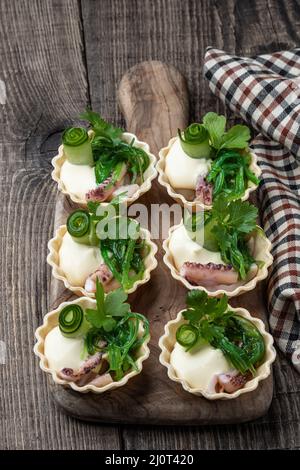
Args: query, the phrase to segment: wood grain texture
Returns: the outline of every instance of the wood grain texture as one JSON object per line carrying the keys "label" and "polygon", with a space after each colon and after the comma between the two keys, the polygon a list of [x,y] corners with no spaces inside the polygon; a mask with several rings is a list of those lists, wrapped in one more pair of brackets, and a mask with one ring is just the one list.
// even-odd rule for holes
{"label": "wood grain texture", "polygon": [[[184,76],[174,67],[158,61],[145,61],[129,69],[122,78],[119,86],[118,93],[119,105],[126,122],[126,129],[135,134],[143,141],[147,142],[150,146],[151,152],[157,156],[160,149],[168,144],[170,138],[177,134],[177,128],[185,128],[189,119],[189,101],[186,82]],[[152,196],[148,195],[149,203]],[[156,185],[156,190],[160,187]]]}
{"label": "wood grain texture", "polygon": [[[7,101],[1,108],[0,144],[0,170],[2,203],[0,208],[1,226],[0,230],[1,276],[1,296],[0,339],[6,343],[6,365],[0,365],[0,407],[1,449],[27,449],[98,448],[97,435],[99,431],[63,416],[52,401],[46,378],[37,367],[37,361],[32,352],[34,341],[34,331],[49,308],[48,295],[50,279],[50,272],[45,262],[48,239],[52,236],[54,209],[57,191],[50,178],[50,156],[58,142],[55,132],[65,127],[68,118],[77,114],[87,103],[87,91],[86,72],[82,56],[83,45],[79,19],[78,1],[56,2],[42,2],[38,1],[14,2],[0,2],[0,52],[1,56],[0,77],[6,83]],[[101,447],[114,448],[120,446],[119,429],[106,426],[101,433]],[[45,138],[50,134],[54,137],[44,142]]]}
{"label": "wood grain texture", "polygon": [[[163,334],[165,324],[185,307],[186,289],[173,279],[163,262],[162,240],[154,240],[158,245],[158,267],[151,277],[151,281],[137,290],[130,298],[133,310],[144,314],[149,318],[151,338],[150,343],[150,358],[144,363],[142,373],[122,388],[99,396],[92,394],[82,395],[64,387],[53,386],[53,394],[57,403],[72,416],[91,421],[142,424],[175,424],[179,425],[219,424],[248,421],[259,418],[266,413],[270,405],[273,393],[273,382],[271,376],[260,384],[256,390],[229,402],[221,400],[212,402],[185,392],[180,385],[169,380],[165,369],[159,362],[160,349],[158,345],[159,338]],[[176,69],[158,61],[147,61],[139,64],[130,69],[123,77],[118,90],[119,102],[126,121],[126,129],[136,134],[139,139],[147,142],[155,154],[176,134],[178,128],[185,128],[188,122],[188,96],[184,78]],[[266,315],[262,291],[258,288],[253,292],[242,296],[232,302],[236,306],[242,306],[266,321]],[[169,199],[165,190],[155,181],[151,189],[143,198],[149,214],[149,223],[151,218],[152,203],[157,201],[161,204],[168,203]],[[53,279],[51,285],[51,293],[58,297],[53,300],[54,306],[70,298],[70,292],[63,288],[61,282]],[[56,209],[56,221],[60,224],[65,221],[70,212],[70,203],[64,203],[60,197]]]}
{"label": "wood grain texture", "polygon": [[[50,281],[50,271],[45,265],[46,244],[52,234],[54,209],[57,193],[55,185],[50,181],[50,161],[59,142],[58,132],[89,102],[107,118],[123,123],[116,99],[117,84],[127,69],[144,60],[155,59],[173,64],[186,76],[190,93],[191,120],[210,110],[224,110],[210,92],[201,72],[205,47],[211,45],[244,55],[270,52],[299,45],[300,27],[300,6],[298,0],[149,0],[100,0],[96,1],[48,0],[2,0],[0,4],[0,80],[5,82],[7,93],[6,106],[0,105],[0,185],[2,200],[0,211],[2,223],[0,229],[1,297],[0,340],[5,340],[8,346],[7,365],[0,365],[0,422],[1,448],[53,449],[72,448],[182,449],[187,448],[209,449],[270,448],[300,448],[300,380],[297,374],[281,355],[274,366],[275,394],[269,413],[257,422],[242,425],[185,429],[126,426],[119,428],[82,423],[64,416],[52,403],[47,383],[32,354],[33,332],[50,306],[47,295]],[[21,337],[22,351],[16,349]]]}

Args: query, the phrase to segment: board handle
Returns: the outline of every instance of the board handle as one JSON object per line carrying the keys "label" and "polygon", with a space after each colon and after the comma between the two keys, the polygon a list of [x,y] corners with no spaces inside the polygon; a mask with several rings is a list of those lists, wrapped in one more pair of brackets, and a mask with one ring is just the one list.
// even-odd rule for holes
{"label": "board handle", "polygon": [[146,61],[136,65],[127,71],[121,80],[118,91],[118,97],[120,108],[126,120],[126,128],[131,132],[137,135],[139,139],[148,143],[152,152],[156,155],[161,148],[167,145],[170,138],[176,136],[178,128],[182,129],[186,127],[188,123],[189,113],[189,102],[186,81],[182,74],[173,66],[157,61]]}

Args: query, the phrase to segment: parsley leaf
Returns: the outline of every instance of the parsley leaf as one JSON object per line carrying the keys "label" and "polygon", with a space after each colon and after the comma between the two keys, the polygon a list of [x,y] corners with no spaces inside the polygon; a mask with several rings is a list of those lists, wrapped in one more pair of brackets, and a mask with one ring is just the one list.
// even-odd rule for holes
{"label": "parsley leaf", "polygon": [[238,199],[235,203],[230,203],[228,206],[228,217],[229,219],[227,223],[230,227],[238,232],[243,233],[249,233],[255,229],[256,225],[256,219],[258,215],[258,208],[248,202],[244,202]]}
{"label": "parsley leaf", "polygon": [[183,317],[188,320],[189,320],[194,324],[201,321],[204,316],[210,316],[212,321],[213,320],[223,314],[228,308],[228,300],[225,294],[221,299],[208,297],[207,293],[203,291],[191,290],[193,291],[188,292],[186,299],[187,306],[190,308],[183,312]]}
{"label": "parsley leaf", "polygon": [[120,288],[116,290],[111,292],[106,295],[105,304],[105,313],[106,315],[115,316],[123,316],[130,311],[130,306],[128,303],[124,303],[127,299],[127,294]]}
{"label": "parsley leaf", "polygon": [[121,128],[116,127],[110,123],[104,120],[98,113],[91,110],[92,109],[88,109],[79,115],[80,119],[88,121],[91,125],[96,137],[101,137],[109,140],[121,142],[120,137],[123,131]]}
{"label": "parsley leaf", "polygon": [[213,112],[208,112],[203,118],[203,123],[210,136],[211,144],[217,151],[223,148],[232,149],[243,149],[247,147],[251,136],[250,131],[248,127],[244,125],[236,125],[231,128],[225,133],[226,123],[226,117],[222,115],[219,115]]}
{"label": "parsley leaf", "polygon": [[96,297],[97,309],[86,309],[86,318],[91,325],[97,329],[104,328],[104,330],[108,332],[113,330],[116,325],[116,320],[113,318],[114,316],[121,317],[127,314],[130,310],[130,306],[128,303],[124,303],[127,298],[127,296],[122,289],[118,289],[115,291],[111,292],[105,296],[103,287],[97,278],[96,283]]}
{"label": "parsley leaf", "polygon": [[187,306],[193,308],[197,308],[199,304],[201,304],[206,301],[207,295],[204,291],[202,291],[192,290],[187,293],[186,300]]}
{"label": "parsley leaf", "polygon": [[235,125],[226,132],[223,136],[221,140],[221,147],[219,148],[235,149],[237,148],[242,149],[246,148],[251,137],[249,128],[244,125]]}
{"label": "parsley leaf", "polygon": [[230,237],[229,237],[225,226],[221,225],[217,225],[213,227],[212,233],[217,241],[218,246],[219,250],[221,253],[222,260],[227,264],[231,263],[230,262],[226,255],[227,250],[231,248],[232,242]]}
{"label": "parsley leaf", "polygon": [[203,118],[203,123],[210,136],[212,146],[216,149],[219,149],[222,144],[222,138],[224,134],[225,130],[226,122],[226,117],[222,115],[219,115],[213,112],[208,112]]}
{"label": "parsley leaf", "polygon": [[252,204],[246,201],[237,200],[229,202],[223,197],[218,197],[215,202],[211,211],[212,217],[216,219],[222,226],[233,231],[245,233],[249,233],[255,229],[256,225],[256,219],[258,215],[258,209]]}
{"label": "parsley leaf", "polygon": [[256,229],[256,220],[258,213],[258,209],[252,204],[238,200],[229,202],[223,197],[218,197],[215,202],[211,211],[211,217],[214,222],[211,232],[216,240],[220,250],[222,260],[227,264],[231,264],[238,273],[241,279],[245,279],[251,265],[255,261],[249,252],[245,237],[246,234],[249,234]]}
{"label": "parsley leaf", "polygon": [[226,295],[224,295],[219,299],[214,299],[217,300],[217,303],[214,309],[214,319],[218,319],[223,316],[223,314],[227,311],[228,307],[228,299]]}

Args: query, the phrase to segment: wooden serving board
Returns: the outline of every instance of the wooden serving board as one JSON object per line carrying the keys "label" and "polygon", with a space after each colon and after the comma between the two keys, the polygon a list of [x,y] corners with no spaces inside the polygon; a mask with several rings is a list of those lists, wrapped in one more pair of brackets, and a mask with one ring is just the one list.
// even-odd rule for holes
{"label": "wooden serving board", "polygon": [[[176,316],[185,306],[186,289],[172,278],[167,267],[162,262],[163,252],[160,241],[154,240],[159,244],[158,259],[158,267],[152,274],[150,282],[140,287],[129,299],[134,310],[147,315],[151,325],[150,358],[145,361],[142,373],[130,380],[127,385],[116,390],[101,395],[83,394],[52,384],[51,388],[54,399],[63,410],[72,416],[83,420],[116,423],[182,425],[191,425],[244,422],[258,418],[266,413],[272,400],[273,388],[272,376],[262,382],[255,391],[229,401],[210,401],[185,392],[181,386],[168,378],[166,368],[161,365],[158,359],[160,352],[158,341],[163,332],[165,323]],[[185,80],[176,69],[160,62],[143,62],[129,70],[120,83],[119,92],[119,103],[125,117],[128,131],[135,133],[140,139],[149,143],[152,152],[157,155],[160,148],[166,145],[171,137],[175,135],[178,128],[184,128],[188,123],[188,94]],[[266,320],[266,315],[261,284],[255,291],[231,300],[231,305],[245,307],[254,315]],[[138,201],[150,207],[151,203],[173,203],[163,188],[155,180],[151,190]],[[61,282],[52,279],[50,293],[51,307],[55,308],[63,301],[73,298],[72,293],[65,289]],[[55,228],[59,225],[65,223],[67,215],[74,206],[60,194],[56,207]]]}

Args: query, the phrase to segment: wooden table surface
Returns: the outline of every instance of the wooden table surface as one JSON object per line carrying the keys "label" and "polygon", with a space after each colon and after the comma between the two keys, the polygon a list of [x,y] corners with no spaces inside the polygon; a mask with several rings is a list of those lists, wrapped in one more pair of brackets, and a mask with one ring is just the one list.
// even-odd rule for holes
{"label": "wooden table surface", "polygon": [[160,427],[96,425],[77,421],[63,414],[52,402],[46,377],[38,368],[38,360],[33,356],[34,333],[49,305],[48,290],[51,269],[46,265],[47,241],[52,236],[54,211],[57,189],[50,177],[51,161],[59,142],[61,130],[89,104],[106,118],[123,124],[116,98],[117,85],[124,72],[136,63],[148,59],[158,59],[173,64],[187,77],[191,100],[191,120],[210,110],[224,111],[222,107],[211,93],[202,76],[203,55],[206,47],[212,45],[236,54],[249,55],[294,47],[300,44],[300,2],[295,0],[94,0],[0,0],[0,175],[2,203],[0,209],[1,314],[0,319],[0,340],[6,343],[6,363],[0,366],[0,449],[227,449],[300,448],[300,377],[280,354],[274,367],[275,391],[273,402],[267,415],[258,421],[241,425],[177,428]]}

